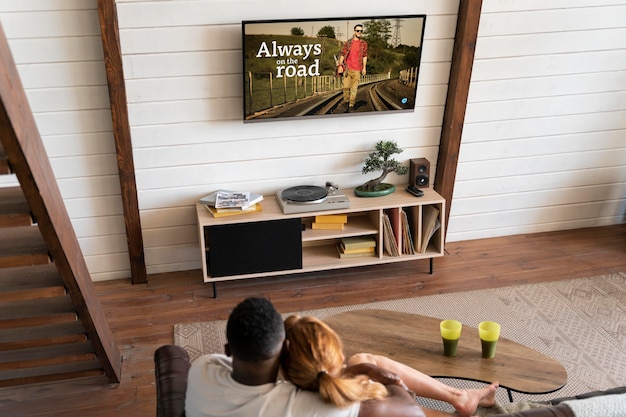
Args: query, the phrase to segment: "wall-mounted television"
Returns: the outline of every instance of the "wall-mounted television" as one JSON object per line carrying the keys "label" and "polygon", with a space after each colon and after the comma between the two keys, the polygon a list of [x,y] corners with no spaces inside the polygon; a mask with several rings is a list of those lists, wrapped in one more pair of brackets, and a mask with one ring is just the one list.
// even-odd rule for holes
{"label": "wall-mounted television", "polygon": [[393,16],[370,16],[316,19],[242,21],[243,85],[243,108],[244,122],[264,121],[288,118],[331,117],[392,112],[414,111],[415,105],[426,15],[397,15]]}

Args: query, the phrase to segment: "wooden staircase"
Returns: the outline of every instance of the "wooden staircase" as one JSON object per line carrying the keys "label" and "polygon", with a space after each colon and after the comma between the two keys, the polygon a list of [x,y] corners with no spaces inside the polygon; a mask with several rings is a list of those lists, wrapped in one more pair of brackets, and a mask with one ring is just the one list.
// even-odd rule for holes
{"label": "wooden staircase", "polygon": [[67,213],[3,32],[0,27],[0,175],[16,175],[20,185],[12,187],[0,187],[0,387],[106,375],[111,384],[119,383],[121,374],[121,356],[104,315]]}

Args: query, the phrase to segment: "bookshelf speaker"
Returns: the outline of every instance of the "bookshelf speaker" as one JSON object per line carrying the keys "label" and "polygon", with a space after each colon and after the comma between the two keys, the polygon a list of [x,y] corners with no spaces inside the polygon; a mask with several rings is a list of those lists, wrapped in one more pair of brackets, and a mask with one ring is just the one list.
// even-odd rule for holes
{"label": "bookshelf speaker", "polygon": [[409,176],[410,174],[409,181],[410,185],[412,185],[418,188],[426,188],[430,187],[430,162],[425,158],[410,159]]}

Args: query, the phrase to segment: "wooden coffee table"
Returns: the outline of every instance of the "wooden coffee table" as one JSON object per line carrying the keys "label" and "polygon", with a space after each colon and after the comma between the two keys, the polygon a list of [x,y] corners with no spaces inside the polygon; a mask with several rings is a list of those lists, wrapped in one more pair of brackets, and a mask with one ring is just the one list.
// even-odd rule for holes
{"label": "wooden coffee table", "polygon": [[344,344],[344,349],[347,356],[360,352],[365,352],[383,355],[410,366],[430,376],[463,379],[489,383],[496,381],[508,391],[509,399],[513,402],[512,391],[531,394],[543,394],[553,392],[564,386],[567,381],[567,373],[563,366],[553,359],[531,348],[501,337],[498,343],[495,359],[481,359],[481,346],[477,329],[464,325],[455,357],[443,357],[443,346],[439,329],[439,319],[406,313],[382,310],[360,310],[338,314],[324,320],[340,335]]}

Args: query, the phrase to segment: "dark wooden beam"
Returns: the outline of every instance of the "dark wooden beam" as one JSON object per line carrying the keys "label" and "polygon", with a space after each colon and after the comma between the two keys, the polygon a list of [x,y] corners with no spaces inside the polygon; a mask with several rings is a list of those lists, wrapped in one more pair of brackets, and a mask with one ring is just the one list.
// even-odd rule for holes
{"label": "dark wooden beam", "polygon": [[[445,224],[447,225],[451,208],[463,128],[474,58],[479,23],[482,5],[482,0],[460,0],[455,39],[450,74],[448,91],[444,114],[434,187],[447,201],[447,210],[445,214]],[[445,231],[447,236],[447,227]]]}
{"label": "dark wooden beam", "polygon": [[63,200],[27,98],[5,35],[0,25],[0,140],[12,169],[19,181],[23,193],[38,224],[39,230],[70,297],[79,319],[83,324],[95,351],[111,383],[119,383],[121,375],[121,356],[96,292]]}
{"label": "dark wooden beam", "polygon": [[109,93],[114,137],[115,141],[125,223],[131,271],[131,279],[133,284],[147,282],[145,259],[137,192],[126,94],[121,49],[119,39],[119,30],[115,0],[98,0],[98,9]]}

